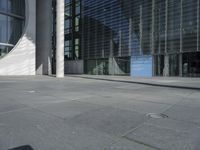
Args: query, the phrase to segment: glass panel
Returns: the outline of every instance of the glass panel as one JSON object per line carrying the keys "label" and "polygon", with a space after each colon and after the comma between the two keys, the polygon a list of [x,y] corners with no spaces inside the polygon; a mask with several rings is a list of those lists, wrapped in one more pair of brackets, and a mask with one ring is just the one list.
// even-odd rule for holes
{"label": "glass panel", "polygon": [[198,52],[194,53],[184,53],[183,56],[183,76],[186,77],[200,77],[200,53]]}
{"label": "glass panel", "polygon": [[[99,60],[106,59],[111,60],[115,57],[115,64],[121,68],[126,65],[121,60],[121,58],[127,59],[127,65],[129,56],[154,55],[154,71],[155,75],[163,76],[161,75],[179,76],[179,72],[181,71],[181,62],[180,58],[182,53],[197,52],[200,48],[200,26],[199,21],[200,19],[199,0],[108,0],[104,1],[100,0],[83,0],[81,7],[81,39],[81,46],[84,50],[83,53],[84,59],[94,61],[95,59],[97,65]],[[188,74],[198,74],[198,71],[193,70],[199,70],[198,64],[199,54],[186,59],[188,60]],[[80,31],[76,29],[79,25],[77,19],[75,18],[75,31]],[[164,68],[169,66],[169,72],[167,67],[164,74],[163,72]],[[169,62],[167,58],[165,55],[169,55]],[[189,69],[190,68],[194,68],[195,65],[196,69]],[[98,68],[96,64],[96,70]]]}
{"label": "glass panel", "polygon": [[0,43],[7,43],[7,38],[8,40],[7,35],[8,26],[7,21],[7,16],[3,15],[0,14]]}
{"label": "glass panel", "polygon": [[71,6],[73,5],[67,4],[65,8],[65,14],[66,16],[64,17],[70,17],[72,12],[71,11]]}
{"label": "glass panel", "polygon": [[154,57],[154,70],[155,76],[163,76],[164,74],[163,75],[164,71],[164,55],[157,55],[155,56]]}
{"label": "glass panel", "polygon": [[180,31],[181,9],[181,0],[168,0],[168,20],[167,37],[167,49],[169,53],[173,52],[177,52],[180,51]]}
{"label": "glass panel", "polygon": [[23,0],[7,0],[8,2],[8,12],[23,16],[24,16],[25,1]]}
{"label": "glass panel", "polygon": [[183,0],[183,51],[196,51],[197,49],[197,0],[193,0],[187,1],[189,0]]}
{"label": "glass panel", "polygon": [[0,0],[0,57],[1,57],[8,53],[14,46],[19,40],[22,34],[24,25],[24,20],[23,18],[25,10],[25,1],[23,0]]}
{"label": "glass panel", "polygon": [[65,0],[65,2],[66,4],[71,2],[71,0]]}
{"label": "glass panel", "polygon": [[67,19],[66,21],[65,19],[65,29],[72,27],[71,26],[71,20]]}
{"label": "glass panel", "polygon": [[126,57],[122,58],[115,58],[116,62],[116,66],[112,66],[115,67],[115,75],[129,75],[130,73],[130,58]]}
{"label": "glass panel", "polygon": [[21,36],[23,28],[23,21],[15,18],[9,17],[8,18],[8,43],[12,44],[16,44],[19,39]]}
{"label": "glass panel", "polygon": [[87,74],[98,75],[108,75],[108,59],[100,59],[96,60],[86,60],[85,63],[86,64],[85,67],[85,71]]}
{"label": "glass panel", "polygon": [[155,19],[154,24],[155,24],[154,29],[154,52],[157,54],[162,53],[162,55],[165,51],[165,37],[166,23],[165,19],[166,15],[165,6],[166,8],[166,1],[162,0],[157,0],[155,3],[155,7],[154,11],[155,15]]}
{"label": "glass panel", "polygon": [[169,55],[169,75],[172,76],[179,76],[179,55],[175,54],[171,55]]}
{"label": "glass panel", "polygon": [[10,52],[13,47],[0,45],[0,58],[4,56],[8,53]]}
{"label": "glass panel", "polygon": [[7,2],[9,1],[5,0],[0,0],[0,11],[6,12],[7,10]]}
{"label": "glass panel", "polygon": [[140,33],[141,37],[141,44],[142,48],[141,50],[143,54],[147,55],[151,53],[151,33],[152,17],[151,19],[152,15],[152,8],[151,4],[152,6],[152,1],[145,1],[142,5],[140,9],[141,9],[140,11],[141,23],[140,21],[141,29]]}
{"label": "glass panel", "polygon": [[80,43],[81,42],[77,43],[77,39],[78,41],[80,37],[79,31],[80,27],[80,11],[78,15],[77,12],[79,8],[80,10],[80,1],[78,0],[73,0],[69,1],[64,1],[66,2],[65,11],[66,12],[65,19],[65,39],[66,41],[70,40],[71,42],[69,43],[70,49],[69,54],[67,53],[65,58],[68,59],[72,60],[75,59],[80,59],[81,55],[80,57]]}

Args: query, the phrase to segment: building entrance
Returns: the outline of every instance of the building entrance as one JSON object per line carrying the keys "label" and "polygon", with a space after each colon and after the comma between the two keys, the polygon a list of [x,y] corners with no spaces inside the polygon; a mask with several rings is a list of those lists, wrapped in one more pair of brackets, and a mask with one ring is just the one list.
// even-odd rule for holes
{"label": "building entrance", "polygon": [[183,72],[183,76],[186,77],[200,77],[200,52],[196,52],[194,53],[184,53],[183,56],[182,66]]}

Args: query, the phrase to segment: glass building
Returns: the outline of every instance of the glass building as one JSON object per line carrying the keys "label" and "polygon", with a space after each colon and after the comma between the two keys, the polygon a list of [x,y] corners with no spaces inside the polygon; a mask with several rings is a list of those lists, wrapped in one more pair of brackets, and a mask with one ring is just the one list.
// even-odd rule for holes
{"label": "glass building", "polygon": [[196,77],[200,77],[200,0],[0,0],[0,75],[29,75],[42,74],[49,75],[60,71],[63,77],[65,73],[74,73],[100,75],[123,75],[136,77],[167,76]]}
{"label": "glass building", "polygon": [[66,59],[84,59],[84,70],[85,74],[112,75],[151,76],[174,76],[195,77],[200,76],[200,9],[199,11],[200,4],[199,0],[102,0],[66,0],[66,11],[67,15],[66,22],[66,38],[65,49]]}

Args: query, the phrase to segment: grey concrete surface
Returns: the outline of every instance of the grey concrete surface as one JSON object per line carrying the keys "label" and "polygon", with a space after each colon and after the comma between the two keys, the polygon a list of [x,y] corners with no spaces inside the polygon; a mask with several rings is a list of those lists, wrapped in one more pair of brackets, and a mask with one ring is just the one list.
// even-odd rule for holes
{"label": "grey concrete surface", "polygon": [[[200,134],[200,119],[199,115],[200,111],[200,95],[198,90],[153,86],[148,85],[128,83],[87,79],[67,76],[63,79],[42,76],[22,77],[0,77],[0,150],[6,150],[24,145],[29,145],[35,150],[199,150]],[[161,113],[165,114],[169,117],[157,119],[147,117],[147,113]]]}

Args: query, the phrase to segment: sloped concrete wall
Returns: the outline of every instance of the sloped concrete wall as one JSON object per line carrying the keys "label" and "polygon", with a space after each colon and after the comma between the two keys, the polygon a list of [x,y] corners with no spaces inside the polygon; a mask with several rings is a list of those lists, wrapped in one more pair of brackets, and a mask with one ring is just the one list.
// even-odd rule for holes
{"label": "sloped concrete wall", "polygon": [[25,0],[26,4],[26,16],[24,32],[21,38],[17,44],[12,50],[11,52],[1,59],[0,60],[0,75],[35,75],[35,56],[36,48],[35,44],[36,24],[36,1],[34,0]]}

